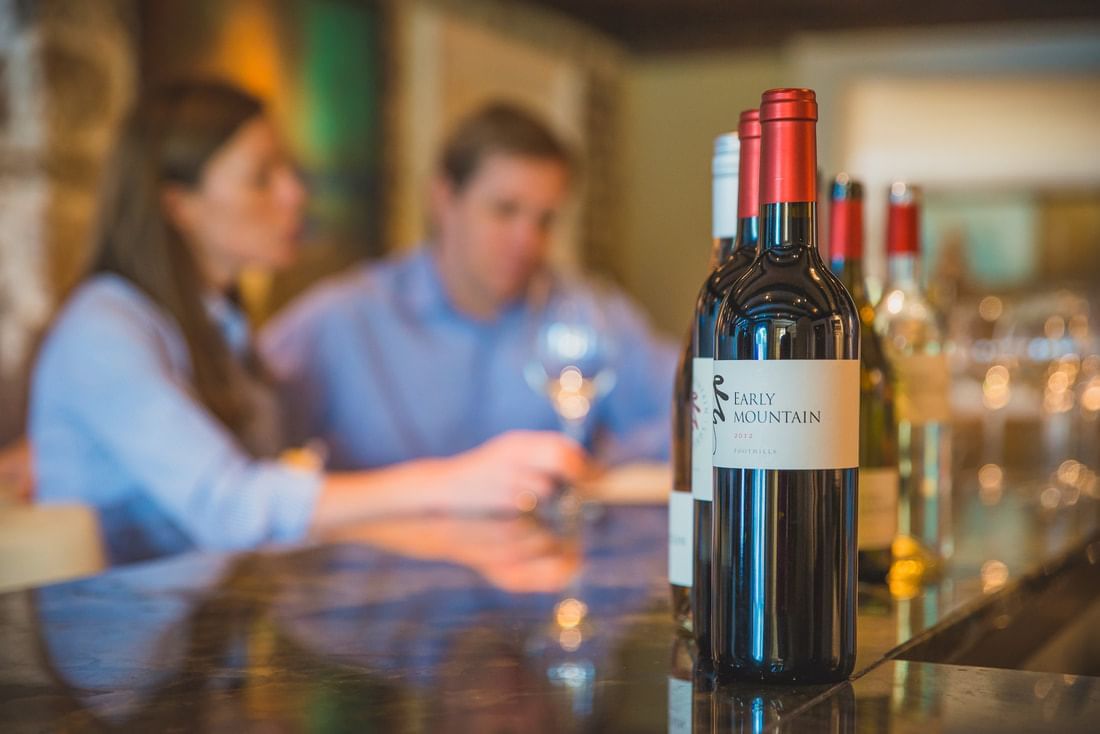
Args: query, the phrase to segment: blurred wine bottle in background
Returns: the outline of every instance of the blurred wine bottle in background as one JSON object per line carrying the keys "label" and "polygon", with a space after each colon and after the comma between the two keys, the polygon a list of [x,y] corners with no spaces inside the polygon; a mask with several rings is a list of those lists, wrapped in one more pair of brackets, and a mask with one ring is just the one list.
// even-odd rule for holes
{"label": "blurred wine bottle in background", "polygon": [[874,329],[875,312],[868,298],[863,265],[864,249],[863,186],[843,173],[835,178],[831,189],[829,227],[829,250],[832,269],[851,294],[859,314],[861,341],[860,368],[860,432],[857,548],[859,580],[884,584],[890,569],[892,555],[891,548],[897,532],[899,484],[897,430],[895,414],[893,377],[880,340]]}
{"label": "blurred wine bottle in background", "polygon": [[889,276],[876,311],[876,327],[894,375],[898,430],[900,488],[899,511],[899,535],[894,554],[907,561],[902,567],[919,574],[929,573],[952,552],[952,541],[949,531],[951,496],[950,376],[944,332],[939,319],[920,286],[920,190],[900,181],[890,187],[886,245]]}

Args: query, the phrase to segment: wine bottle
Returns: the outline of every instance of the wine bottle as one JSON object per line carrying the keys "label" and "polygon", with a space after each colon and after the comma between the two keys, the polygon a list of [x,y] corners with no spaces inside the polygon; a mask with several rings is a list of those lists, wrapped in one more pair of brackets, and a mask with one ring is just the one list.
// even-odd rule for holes
{"label": "wine bottle", "polygon": [[[705,402],[709,397],[709,361],[700,361],[693,358],[693,336],[698,304],[688,331],[674,386],[673,419],[673,484],[669,505],[670,538],[669,567],[673,614],[679,628],[693,632],[696,601],[694,595],[697,557],[695,544],[698,538],[693,526],[696,522],[693,497],[703,480],[710,482],[709,434],[705,430],[705,420],[709,414]],[[712,248],[708,277],[702,292],[721,266],[735,254],[738,192],[738,176],[741,145],[736,132],[719,135],[715,140],[712,164]]]}
{"label": "wine bottle", "polygon": [[899,482],[896,420],[894,411],[893,376],[874,328],[874,310],[868,298],[863,269],[863,186],[845,174],[839,174],[832,185],[829,225],[829,250],[832,270],[852,295],[860,319],[860,433],[858,507],[857,517],[858,579],[873,583],[885,583],[892,560],[891,547],[897,532]]}
{"label": "wine bottle", "polygon": [[692,633],[691,590],[693,579],[692,561],[693,557],[692,504],[692,427],[693,415],[691,355],[691,341],[689,332],[679,361],[674,387],[672,418],[672,461],[673,485],[669,497],[669,541],[668,568],[673,618],[679,630]]}
{"label": "wine bottle", "polygon": [[919,240],[920,190],[916,187],[898,181],[890,187],[887,232],[888,279],[876,311],[876,326],[894,374],[898,429],[900,489],[899,534],[917,543],[913,554],[928,561],[923,565],[932,567],[951,553],[950,518],[950,377],[943,332],[936,313],[923,293],[919,281]]}
{"label": "wine bottle", "polygon": [[713,525],[712,530],[714,611],[710,625],[718,678],[790,683],[837,681],[848,677],[854,664],[855,643],[859,390],[859,318],[850,294],[823,263],[816,244],[816,96],[811,89],[776,89],[764,93],[760,109],[761,143],[759,185],[763,224],[759,256],[722,301],[716,324],[713,387],[715,426]]}
{"label": "wine bottle", "polygon": [[[701,657],[709,661],[711,652],[710,617],[713,603],[711,593],[711,506],[713,494],[713,414],[711,402],[714,348],[713,335],[719,305],[731,287],[744,273],[757,255],[758,225],[759,115],[756,109],[741,112],[738,126],[739,160],[726,171],[735,175],[737,191],[722,197],[721,205],[726,209],[720,221],[716,220],[715,234],[723,244],[721,263],[702,286],[697,300],[692,330],[693,382],[700,409],[693,442],[693,492],[695,545],[693,598],[694,634]],[[715,198],[715,212],[719,210],[720,202]]]}

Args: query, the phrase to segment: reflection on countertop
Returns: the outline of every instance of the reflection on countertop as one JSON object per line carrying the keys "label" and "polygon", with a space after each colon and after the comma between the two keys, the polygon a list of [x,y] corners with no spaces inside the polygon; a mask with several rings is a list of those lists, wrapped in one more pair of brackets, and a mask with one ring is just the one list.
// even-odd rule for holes
{"label": "reflection on countertop", "polygon": [[0,596],[0,715],[5,731],[72,730],[316,730],[592,732],[623,731],[1088,731],[1100,717],[1100,678],[899,659],[920,652],[942,654],[935,645],[919,646],[949,628],[973,636],[1022,611],[1011,601],[1022,579],[1042,579],[1044,573],[1100,563],[1100,502],[1093,493],[1003,473],[996,480],[975,470],[958,481],[954,517],[955,555],[938,581],[899,595],[881,587],[860,590],[857,675],[840,686],[792,687],[729,686],[716,690],[694,664],[690,643],[676,637],[667,607],[665,509],[652,506],[609,506],[586,517],[580,539],[564,538],[527,519],[398,520],[357,527],[318,544],[237,555],[191,555],[117,570],[80,581]]}

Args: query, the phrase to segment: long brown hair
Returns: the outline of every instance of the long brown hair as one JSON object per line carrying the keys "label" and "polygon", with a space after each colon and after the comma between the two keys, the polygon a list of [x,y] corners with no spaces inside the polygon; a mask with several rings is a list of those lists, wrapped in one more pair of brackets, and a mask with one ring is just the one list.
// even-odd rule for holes
{"label": "long brown hair", "polygon": [[175,319],[184,337],[192,364],[193,382],[199,398],[232,432],[239,434],[248,418],[248,403],[231,387],[232,356],[219,330],[208,315],[202,299],[207,287],[191,247],[165,214],[160,200],[165,184],[196,187],[208,161],[247,122],[263,114],[263,103],[229,84],[213,81],[190,81],[165,86],[147,95],[136,107],[125,124],[103,183],[92,273],[112,272],[130,281]]}

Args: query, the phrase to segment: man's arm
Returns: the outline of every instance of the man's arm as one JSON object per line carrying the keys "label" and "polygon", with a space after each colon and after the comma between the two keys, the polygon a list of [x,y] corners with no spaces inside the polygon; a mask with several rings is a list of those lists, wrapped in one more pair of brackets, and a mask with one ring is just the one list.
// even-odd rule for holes
{"label": "man's arm", "polygon": [[608,298],[605,306],[612,333],[618,347],[615,363],[616,385],[604,399],[601,409],[597,452],[600,458],[608,463],[621,463],[640,460],[667,460],[670,452],[672,391],[677,357],[676,346],[672,341],[655,331],[640,308],[624,294],[615,291]]}

